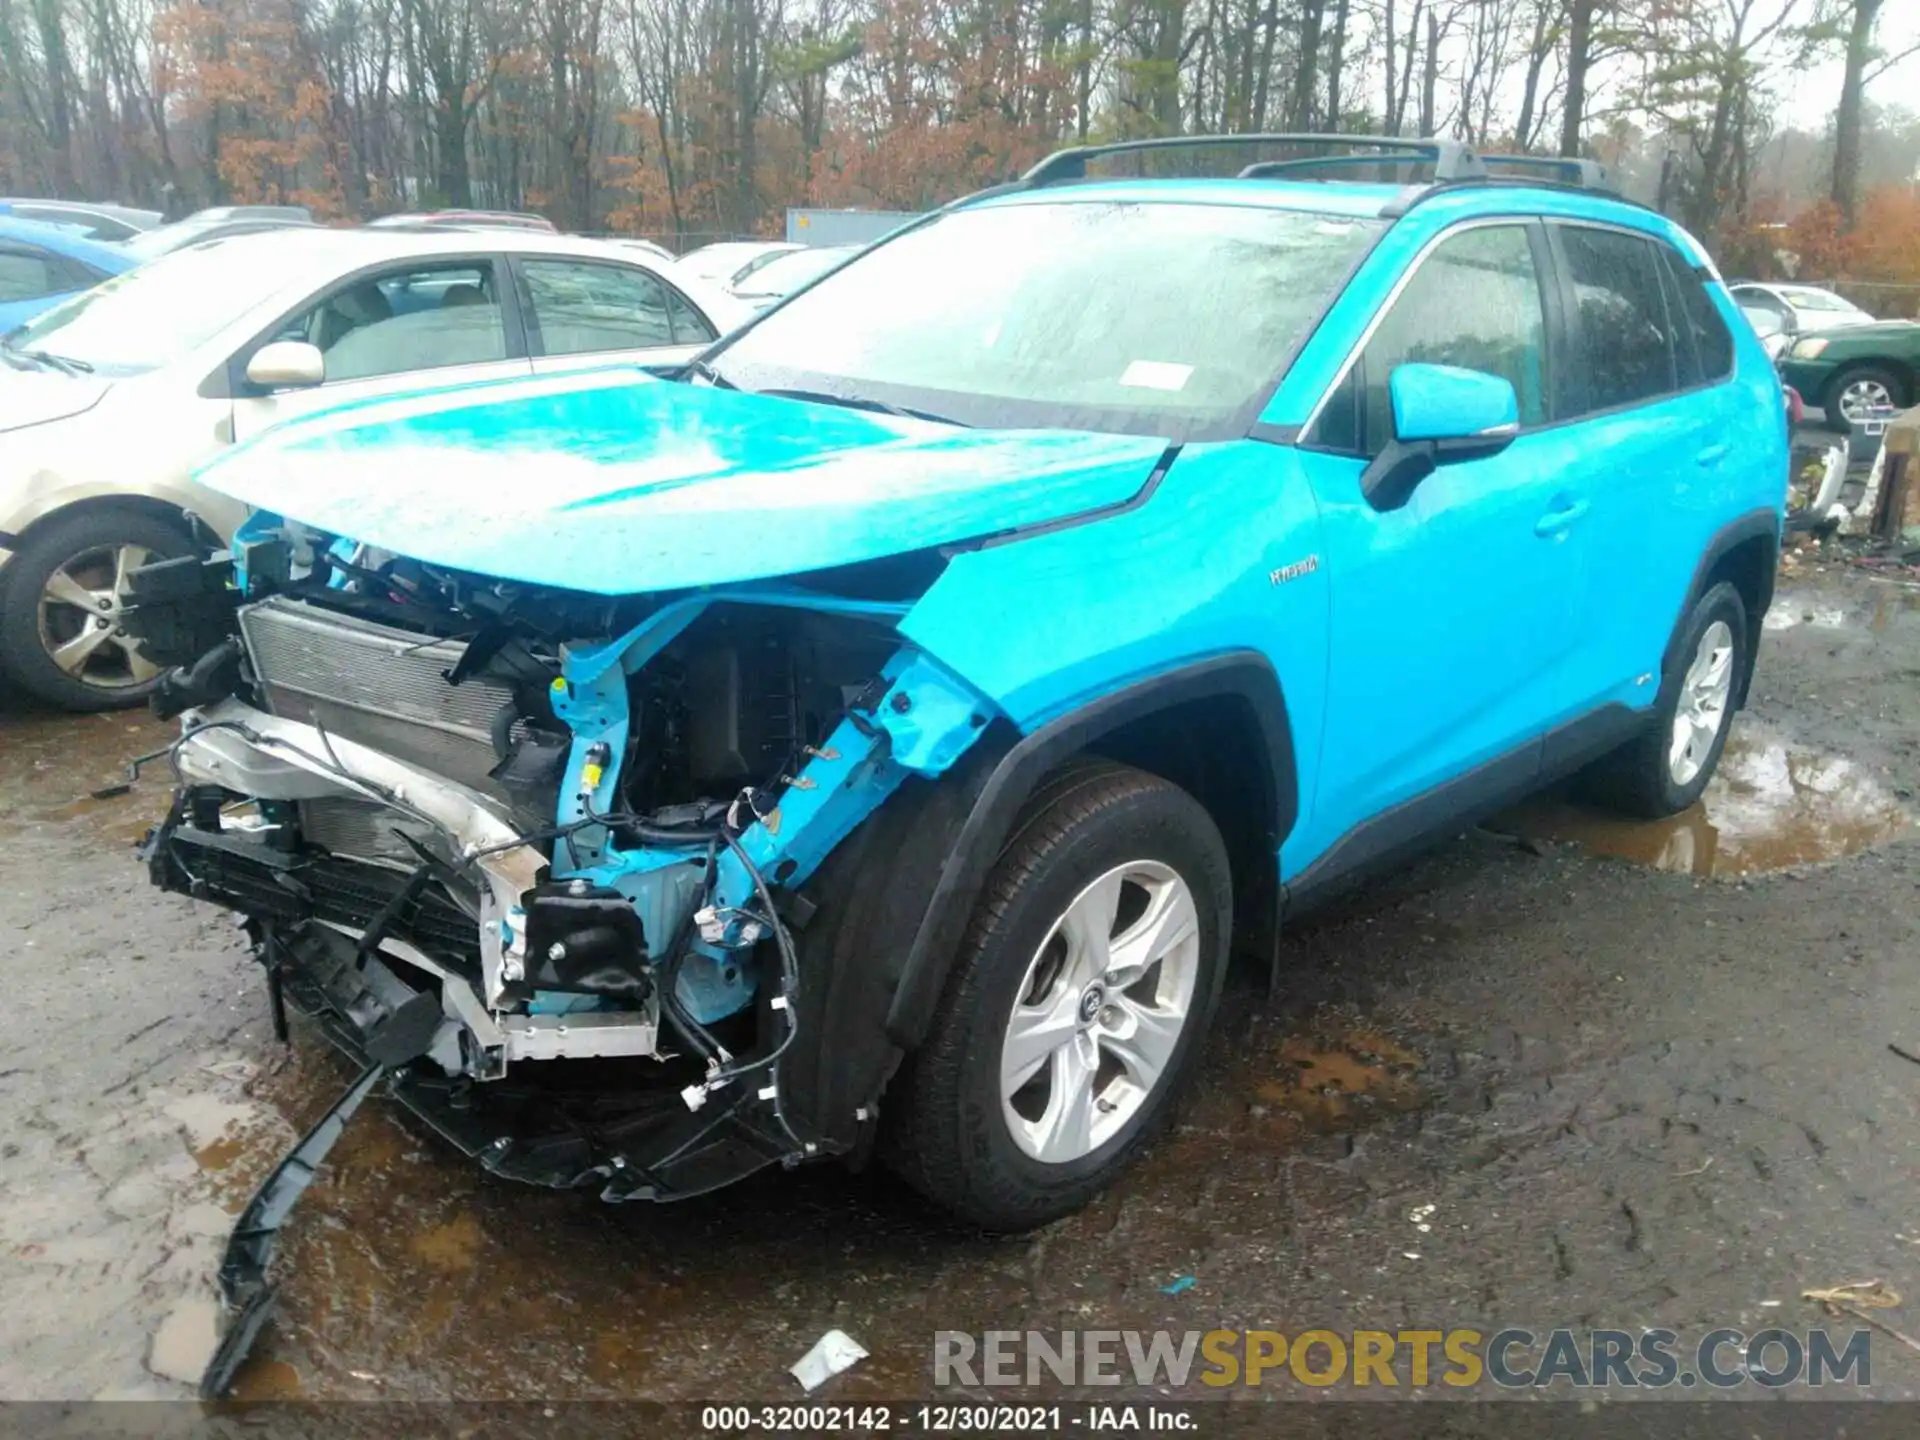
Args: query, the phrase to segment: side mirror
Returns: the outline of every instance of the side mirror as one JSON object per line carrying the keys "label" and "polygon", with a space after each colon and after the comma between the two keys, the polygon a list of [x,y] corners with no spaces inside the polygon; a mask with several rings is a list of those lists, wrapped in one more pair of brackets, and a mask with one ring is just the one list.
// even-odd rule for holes
{"label": "side mirror", "polygon": [[278,341],[262,346],[250,359],[246,369],[246,378],[252,384],[265,389],[286,389],[309,388],[323,383],[326,377],[324,356],[318,348],[306,342]]}
{"label": "side mirror", "polygon": [[1395,436],[1361,475],[1362,492],[1378,511],[1403,505],[1417,483],[1442,463],[1493,455],[1506,447],[1519,432],[1519,402],[1512,383],[1499,376],[1458,367],[1428,364],[1403,364],[1392,369],[1388,383]]}

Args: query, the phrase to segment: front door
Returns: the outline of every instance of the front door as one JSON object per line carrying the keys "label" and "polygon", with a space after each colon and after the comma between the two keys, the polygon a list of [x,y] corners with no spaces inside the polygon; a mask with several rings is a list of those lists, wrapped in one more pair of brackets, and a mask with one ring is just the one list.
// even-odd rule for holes
{"label": "front door", "polygon": [[[1502,222],[1458,228],[1427,252],[1303,437],[1303,462],[1322,514],[1331,614],[1326,716],[1312,814],[1289,840],[1283,866],[1291,874],[1340,846],[1342,863],[1389,845],[1396,828],[1421,829],[1481,788],[1525,789],[1537,775],[1540,736],[1567,708],[1568,666],[1578,647],[1583,521],[1590,498],[1567,480],[1574,446],[1563,429],[1547,428],[1554,412],[1543,286],[1545,242],[1536,225]],[[1521,432],[1498,454],[1440,464],[1397,508],[1378,510],[1361,494],[1361,472],[1393,435],[1387,381],[1395,365],[1412,362],[1455,365],[1505,377],[1518,394]]]}
{"label": "front door", "polygon": [[[482,258],[447,261],[411,261],[355,278],[328,291],[259,342],[298,339],[321,349],[327,376],[320,386],[263,392],[237,384],[234,405],[234,439],[243,440],[285,420],[353,401],[424,387],[523,377],[533,373],[522,344],[510,339],[511,314],[501,295],[504,265]],[[236,357],[235,374],[243,373],[247,356]]]}

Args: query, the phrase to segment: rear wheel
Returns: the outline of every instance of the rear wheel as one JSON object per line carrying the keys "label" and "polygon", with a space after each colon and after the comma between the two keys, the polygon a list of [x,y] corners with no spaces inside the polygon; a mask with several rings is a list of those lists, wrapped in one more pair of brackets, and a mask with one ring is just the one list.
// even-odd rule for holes
{"label": "rear wheel", "polygon": [[1686,617],[1663,677],[1652,724],[1638,738],[1597,763],[1583,779],[1582,789],[1594,800],[1631,815],[1655,819],[1679,813],[1698,801],[1716,768],[1728,737],[1737,696],[1742,693],[1749,656],[1746,604],[1735,587],[1723,581],[1706,590]]}
{"label": "rear wheel", "polygon": [[1231,916],[1231,886],[1225,848],[1209,815],[1190,795],[1156,776],[1105,762],[1076,766],[1041,788],[989,876],[925,1046],[911,1058],[886,1113],[883,1153],[894,1170],[960,1219],[994,1230],[1022,1230],[1084,1205],[1134,1159],[1165,1118],[1194,1064],[1223,979]]}
{"label": "rear wheel", "polygon": [[121,628],[131,572],[150,562],[193,554],[194,543],[184,528],[137,508],[115,506],[89,510],[53,520],[36,531],[0,572],[0,665],[25,691],[50,704],[78,712],[139,705],[149,695],[160,671]]}

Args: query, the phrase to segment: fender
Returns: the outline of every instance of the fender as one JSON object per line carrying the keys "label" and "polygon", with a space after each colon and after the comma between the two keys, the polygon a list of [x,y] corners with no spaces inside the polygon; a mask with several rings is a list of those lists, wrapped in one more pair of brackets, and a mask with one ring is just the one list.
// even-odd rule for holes
{"label": "fender", "polygon": [[1048,772],[1119,727],[1178,705],[1224,697],[1243,697],[1262,728],[1268,762],[1254,782],[1263,785],[1276,887],[1278,846],[1295,819],[1297,786],[1291,732],[1278,679],[1265,655],[1237,651],[1159,674],[1090,704],[1023,737],[1006,724],[994,725],[937,781],[914,776],[831,853],[808,886],[797,939],[801,955],[797,1037],[783,1067],[790,1116],[830,1150],[856,1150],[872,1133],[873,1105],[905,1053],[922,1044],[982,887],[1029,795]]}
{"label": "fender", "polygon": [[1298,815],[1297,763],[1284,695],[1270,661],[1258,652],[1238,650],[1158,674],[1093,702],[1034,731],[1008,749],[986,777],[946,858],[906,957],[886,1018],[886,1035],[905,1051],[917,1048],[926,1034],[971,912],[1021,808],[1042,777],[1064,761],[1125,724],[1184,703],[1233,696],[1247,699],[1263,733],[1269,765],[1261,777],[1270,824],[1269,844],[1275,855]]}
{"label": "fender", "polygon": [[1765,539],[1767,551],[1759,582],[1758,603],[1749,620],[1748,653],[1742,690],[1734,702],[1736,707],[1745,707],[1746,685],[1750,683],[1762,628],[1761,622],[1771,605],[1779,557],[1783,516],[1777,509],[1765,508],[1744,514],[1719,529],[1702,552],[1674,624],[1662,660],[1662,674],[1674,662],[1680,624],[1707,587],[1707,579],[1717,565],[1736,547],[1755,538]]}

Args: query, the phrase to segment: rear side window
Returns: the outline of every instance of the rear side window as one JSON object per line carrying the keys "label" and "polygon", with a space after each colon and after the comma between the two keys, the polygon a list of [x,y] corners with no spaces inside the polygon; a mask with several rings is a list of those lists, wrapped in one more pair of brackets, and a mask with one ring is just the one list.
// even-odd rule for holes
{"label": "rear side window", "polygon": [[1657,245],[1670,306],[1680,332],[1676,355],[1679,386],[1683,388],[1716,382],[1730,376],[1733,366],[1733,340],[1700,276],[1669,245]]}
{"label": "rear side window", "polygon": [[1406,363],[1441,364],[1482,371],[1505,378],[1514,385],[1523,427],[1541,424],[1548,414],[1544,311],[1527,228],[1517,224],[1475,227],[1447,237],[1427,255],[1386,312],[1355,365],[1330,397],[1307,443],[1344,452],[1376,456],[1393,437],[1388,383],[1393,368]]}
{"label": "rear side window", "polygon": [[72,287],[65,280],[63,268],[57,256],[25,246],[0,247],[0,303],[37,299]]}
{"label": "rear side window", "polygon": [[1643,403],[1674,392],[1678,384],[1674,340],[1661,287],[1657,255],[1650,240],[1619,231],[1559,225],[1558,234],[1575,308],[1571,349],[1571,375],[1585,380],[1584,413]]}
{"label": "rear side window", "polygon": [[675,344],[666,290],[652,275],[632,268],[569,260],[522,260],[521,265],[543,355],[554,356],[663,347]]}

